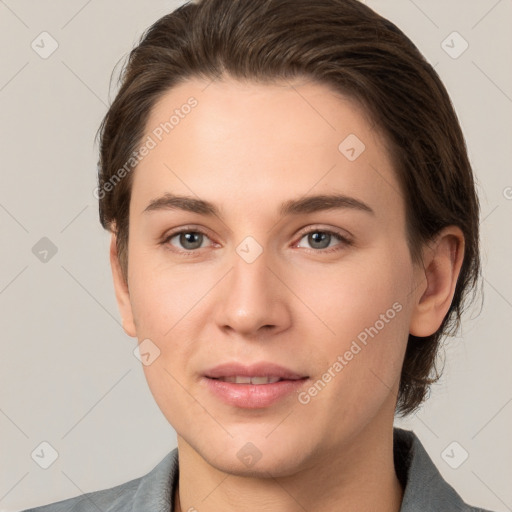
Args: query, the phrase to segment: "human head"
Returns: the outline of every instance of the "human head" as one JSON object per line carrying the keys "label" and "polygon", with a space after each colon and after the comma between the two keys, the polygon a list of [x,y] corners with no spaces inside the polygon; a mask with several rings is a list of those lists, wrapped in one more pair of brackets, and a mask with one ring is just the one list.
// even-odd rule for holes
{"label": "human head", "polygon": [[468,292],[475,286],[480,270],[478,244],[478,200],[462,133],[449,97],[437,74],[412,43],[397,27],[356,0],[238,0],[204,0],[197,3],[189,3],[157,21],[143,36],[140,43],[131,53],[123,74],[121,87],[102,124],[99,170],[100,219],[103,226],[117,233],[117,248],[125,279],[128,267],[129,206],[135,166],[118,181],[114,178],[141,146],[151,109],[166,92],[192,78],[219,80],[226,76],[256,83],[271,83],[305,77],[327,86],[358,103],[386,141],[406,208],[408,246],[413,260],[421,265],[421,248],[446,226],[458,226],[465,237],[464,259],[451,306],[438,331],[426,337],[409,336],[400,382],[397,411],[404,414],[414,411],[426,397],[439,345],[444,334],[451,333],[458,326]]}

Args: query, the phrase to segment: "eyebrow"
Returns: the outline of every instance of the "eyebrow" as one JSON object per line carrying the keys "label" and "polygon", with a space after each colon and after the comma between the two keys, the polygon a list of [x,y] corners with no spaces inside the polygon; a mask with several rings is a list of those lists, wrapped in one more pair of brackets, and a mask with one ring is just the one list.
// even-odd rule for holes
{"label": "eyebrow", "polygon": [[[341,194],[325,194],[323,195],[306,196],[298,199],[289,200],[282,203],[279,209],[279,214],[283,217],[293,215],[307,214],[334,209],[347,209],[365,212],[374,215],[376,214],[373,209],[365,203],[360,200]],[[205,200],[187,196],[166,193],[166,194],[151,201],[145,209],[143,213],[161,210],[181,210],[208,216],[220,216],[220,210],[215,204]]]}

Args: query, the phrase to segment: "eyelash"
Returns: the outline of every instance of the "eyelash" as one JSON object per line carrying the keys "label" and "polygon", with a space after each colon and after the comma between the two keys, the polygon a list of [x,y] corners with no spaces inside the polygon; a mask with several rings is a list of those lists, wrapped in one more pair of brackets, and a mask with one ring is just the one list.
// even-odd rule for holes
{"label": "eyelash", "polygon": [[[306,236],[312,233],[322,233],[330,235],[339,240],[342,243],[331,248],[319,249],[305,249],[309,252],[324,254],[335,252],[341,250],[339,245],[349,246],[353,245],[353,241],[346,237],[336,232],[330,230],[317,228],[313,228],[308,231],[302,232],[297,242],[298,243]],[[173,252],[186,256],[195,256],[200,249],[182,250],[177,249],[173,246],[169,248],[171,239],[183,233],[199,233],[209,238],[208,234],[203,230],[199,228],[182,228],[182,229],[172,232],[162,240],[161,244],[165,246]]]}

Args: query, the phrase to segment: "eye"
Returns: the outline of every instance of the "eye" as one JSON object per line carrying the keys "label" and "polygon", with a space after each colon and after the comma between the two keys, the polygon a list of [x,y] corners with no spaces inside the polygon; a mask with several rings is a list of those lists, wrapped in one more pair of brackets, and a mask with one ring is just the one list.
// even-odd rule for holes
{"label": "eye", "polygon": [[[352,245],[352,241],[348,238],[340,234],[330,230],[320,229],[310,229],[309,231],[302,233],[298,243],[295,247],[304,247],[299,244],[303,239],[307,239],[307,243],[309,243],[313,252],[327,253],[340,250],[344,247]],[[177,252],[186,255],[193,255],[197,250],[205,247],[204,242],[210,239],[206,233],[199,229],[184,228],[168,235],[162,242],[163,245],[170,245]],[[335,244],[333,247],[331,243],[336,240],[341,243]]]}
{"label": "eye", "polygon": [[[300,240],[307,238],[307,241],[315,251],[313,252],[332,252],[341,250],[341,246],[349,246],[353,244],[348,238],[338,233],[328,230],[318,229],[314,229],[302,234]],[[337,240],[341,242],[333,247],[331,247],[331,242]]]}
{"label": "eye", "polygon": [[193,252],[203,247],[203,242],[209,238],[204,232],[197,229],[183,229],[167,236],[163,242],[165,244],[169,244],[176,248],[176,245],[171,241],[175,238],[177,243],[181,245],[181,247],[177,247],[178,252],[186,253],[187,252]]}

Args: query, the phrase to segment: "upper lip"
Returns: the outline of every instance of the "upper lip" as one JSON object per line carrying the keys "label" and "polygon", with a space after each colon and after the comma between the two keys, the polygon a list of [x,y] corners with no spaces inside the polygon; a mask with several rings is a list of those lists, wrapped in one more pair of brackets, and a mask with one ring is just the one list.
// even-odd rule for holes
{"label": "upper lip", "polygon": [[270,362],[262,362],[246,365],[234,362],[229,362],[213,367],[205,372],[205,377],[214,378],[241,376],[255,377],[256,376],[277,377],[288,380],[296,380],[308,377],[286,368]]}

